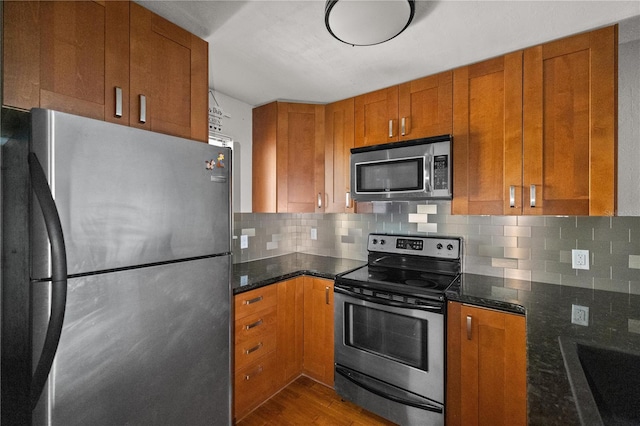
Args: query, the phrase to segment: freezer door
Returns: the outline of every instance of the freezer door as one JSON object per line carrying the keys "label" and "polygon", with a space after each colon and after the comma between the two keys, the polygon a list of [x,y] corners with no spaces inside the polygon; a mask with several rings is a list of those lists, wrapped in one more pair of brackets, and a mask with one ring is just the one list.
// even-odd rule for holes
{"label": "freezer door", "polygon": [[[71,279],[69,284],[67,311],[59,347],[47,385],[34,412],[34,425],[230,425],[230,302],[231,296],[229,279],[230,259],[229,255],[191,261]],[[48,283],[33,283],[34,303],[38,306],[47,304]],[[40,351],[45,319],[36,317],[34,349]]]}
{"label": "freezer door", "polygon": [[[37,155],[49,182],[62,224],[70,275],[214,254],[230,252],[230,188],[231,150],[225,148],[49,110],[35,109],[31,112],[32,124],[31,151]],[[49,277],[48,247],[42,221],[36,204],[33,213],[32,251],[33,255],[32,278],[36,279]]]}

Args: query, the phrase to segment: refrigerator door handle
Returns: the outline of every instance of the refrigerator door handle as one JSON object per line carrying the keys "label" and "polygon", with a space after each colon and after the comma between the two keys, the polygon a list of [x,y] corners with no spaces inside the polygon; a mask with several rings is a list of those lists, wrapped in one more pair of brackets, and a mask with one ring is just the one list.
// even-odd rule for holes
{"label": "refrigerator door handle", "polygon": [[42,352],[38,361],[31,383],[30,395],[31,409],[35,408],[47,381],[59,342],[64,320],[67,291],[67,272],[66,251],[60,218],[43,169],[35,153],[30,153],[28,159],[31,184],[43,214],[47,232],[51,246],[51,311]]}

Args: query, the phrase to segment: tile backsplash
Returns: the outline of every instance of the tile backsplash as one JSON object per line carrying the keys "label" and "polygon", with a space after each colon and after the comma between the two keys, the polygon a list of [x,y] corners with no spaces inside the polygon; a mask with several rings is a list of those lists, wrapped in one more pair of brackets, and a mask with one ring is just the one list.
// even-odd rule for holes
{"label": "tile backsplash", "polygon": [[[640,294],[640,217],[470,216],[450,215],[450,202],[436,202],[428,204],[413,202],[394,202],[390,203],[373,203],[363,206],[367,213],[351,214],[294,214],[238,213],[234,215],[233,244],[234,262],[245,262],[295,252],[301,252],[327,256],[366,260],[366,241],[368,233],[375,232],[396,234],[445,235],[464,237],[464,272],[477,274],[634,294]],[[589,250],[590,270],[574,270],[571,266],[571,249]],[[240,235],[248,235],[248,248],[240,249]],[[311,239],[313,228],[317,234],[317,239]]]}

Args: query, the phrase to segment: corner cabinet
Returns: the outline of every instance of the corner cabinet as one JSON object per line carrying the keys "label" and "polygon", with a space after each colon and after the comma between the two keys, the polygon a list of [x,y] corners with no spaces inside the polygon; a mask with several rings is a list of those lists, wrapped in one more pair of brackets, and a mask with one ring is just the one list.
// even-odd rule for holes
{"label": "corner cabinet", "polygon": [[[208,48],[207,43],[134,3],[119,1],[96,2],[90,1],[41,1],[14,1],[3,4],[3,105],[25,110],[40,107],[204,141],[208,138],[207,120],[208,84]],[[146,100],[146,115],[141,117],[140,99]]]}
{"label": "corner cabinet", "polygon": [[527,424],[526,381],[526,328],[524,316],[471,306],[455,302],[448,302],[447,336],[447,400],[446,423],[451,426],[474,425],[484,424],[490,425],[518,426]]}
{"label": "corner cabinet", "polygon": [[617,110],[617,25],[555,41],[454,70],[453,144],[454,156],[454,194],[452,214],[534,215],[578,215],[613,216],[616,210]]}
{"label": "corner cabinet", "polygon": [[425,77],[388,88],[357,96],[355,100],[355,147],[415,139],[444,134],[450,134],[452,130],[452,73],[448,71],[443,73]]}
{"label": "corner cabinet", "polygon": [[278,212],[311,213],[324,211],[324,105],[274,102],[254,109],[253,114],[252,182],[253,186],[252,196],[253,212]]}

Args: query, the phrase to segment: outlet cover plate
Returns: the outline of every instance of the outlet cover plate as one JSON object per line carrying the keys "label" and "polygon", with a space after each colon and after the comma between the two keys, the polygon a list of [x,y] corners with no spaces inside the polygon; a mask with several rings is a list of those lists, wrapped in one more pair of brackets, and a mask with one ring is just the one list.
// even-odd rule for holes
{"label": "outlet cover plate", "polygon": [[582,250],[572,249],[572,269],[580,269],[589,270],[589,250]]}
{"label": "outlet cover plate", "polygon": [[241,249],[245,249],[248,248],[248,235],[241,235],[240,238],[240,247]]}
{"label": "outlet cover plate", "polygon": [[580,305],[572,304],[571,316],[571,320],[572,324],[584,326],[589,326],[589,307]]}
{"label": "outlet cover plate", "polygon": [[317,228],[311,228],[310,236],[311,240],[317,240]]}

